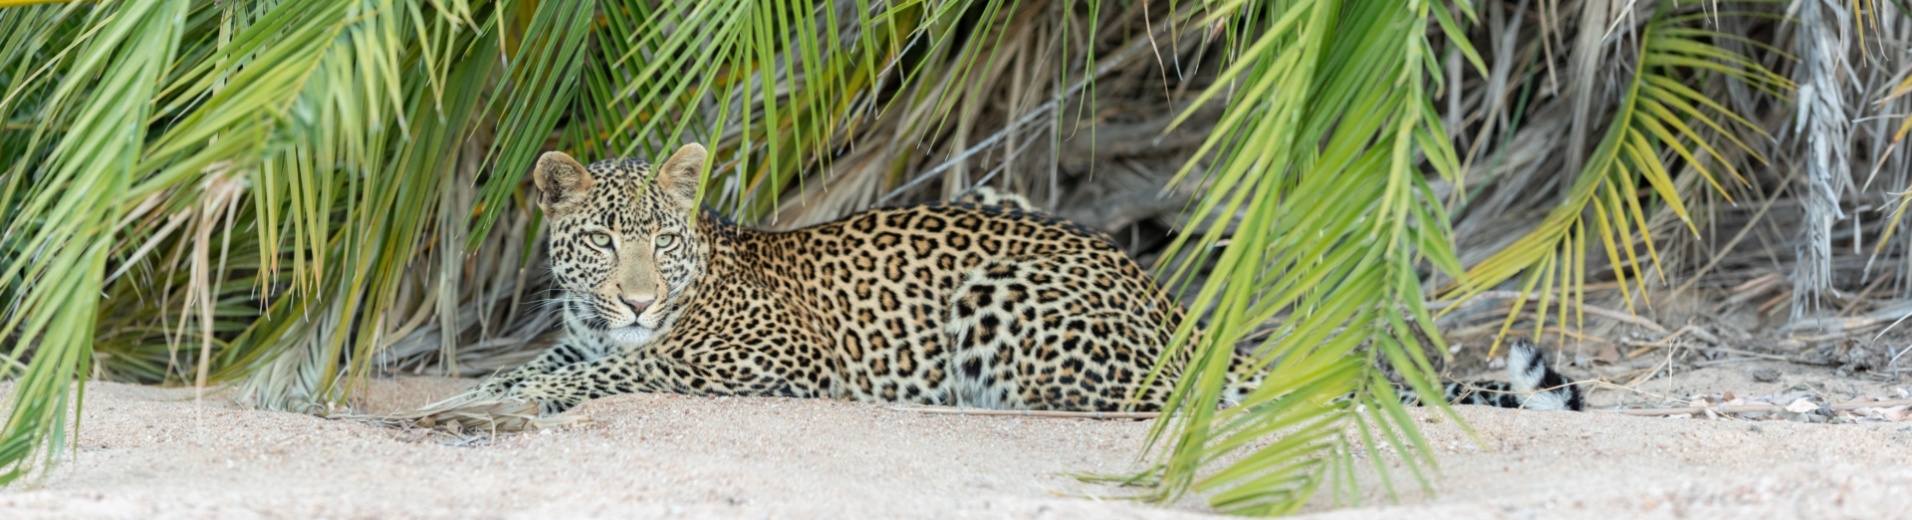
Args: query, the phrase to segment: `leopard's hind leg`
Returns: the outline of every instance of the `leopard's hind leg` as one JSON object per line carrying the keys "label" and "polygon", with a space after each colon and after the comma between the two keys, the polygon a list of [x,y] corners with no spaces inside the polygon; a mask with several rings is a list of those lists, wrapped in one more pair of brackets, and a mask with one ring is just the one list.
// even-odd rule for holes
{"label": "leopard's hind leg", "polygon": [[1052,257],[1026,257],[985,261],[969,273],[953,294],[945,330],[955,351],[948,359],[945,394],[952,405],[992,408],[1090,411],[1159,410],[1180,369],[1166,371],[1144,388],[1142,383],[1174,331],[1166,299],[1148,283],[1144,273],[1117,253]]}

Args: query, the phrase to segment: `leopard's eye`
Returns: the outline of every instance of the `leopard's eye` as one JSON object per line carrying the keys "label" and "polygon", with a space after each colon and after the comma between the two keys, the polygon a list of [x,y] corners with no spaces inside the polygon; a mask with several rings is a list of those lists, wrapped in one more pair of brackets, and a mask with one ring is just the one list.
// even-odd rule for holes
{"label": "leopard's eye", "polygon": [[673,234],[659,234],[654,239],[654,247],[661,249],[669,247],[675,243],[677,236]]}
{"label": "leopard's eye", "polygon": [[606,233],[591,233],[587,235],[587,240],[594,246],[604,248],[609,248],[613,241],[611,236]]}

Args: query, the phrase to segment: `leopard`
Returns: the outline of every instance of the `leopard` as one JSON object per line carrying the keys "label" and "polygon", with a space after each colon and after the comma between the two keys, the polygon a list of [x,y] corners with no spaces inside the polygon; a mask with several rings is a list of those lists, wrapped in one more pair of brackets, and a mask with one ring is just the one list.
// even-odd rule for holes
{"label": "leopard", "polygon": [[[541,414],[559,414],[589,400],[626,393],[786,397],[998,409],[1085,412],[1160,412],[1190,361],[1189,348],[1171,349],[1186,312],[1114,240],[1097,230],[1041,211],[1020,196],[980,188],[957,199],[870,209],[800,229],[773,232],[740,225],[699,202],[699,185],[709,152],[691,142],[657,165],[628,157],[584,164],[562,151],[545,152],[532,169],[538,204],[548,223],[547,244],[563,331],[554,345],[523,366],[496,373],[477,387],[479,394],[537,402]],[[1446,397],[1455,403],[1550,409],[1579,409],[1580,393],[1546,365],[1530,345],[1516,344],[1509,383],[1447,384]],[[1237,404],[1260,384],[1264,372],[1249,354],[1233,351],[1220,407]]]}

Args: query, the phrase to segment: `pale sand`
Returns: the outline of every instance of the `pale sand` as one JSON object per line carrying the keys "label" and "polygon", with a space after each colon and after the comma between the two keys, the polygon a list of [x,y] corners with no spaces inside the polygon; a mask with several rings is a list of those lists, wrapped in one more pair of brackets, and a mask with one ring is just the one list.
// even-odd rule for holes
{"label": "pale sand", "polygon": [[[933,415],[895,411],[879,405],[803,400],[637,395],[598,400],[580,408],[594,424],[561,431],[501,435],[489,442],[459,445],[437,437],[303,415],[243,410],[219,397],[195,403],[192,390],[90,384],[78,451],[43,480],[0,491],[0,519],[73,518],[1213,518],[1198,499],[1164,508],[1112,498],[1135,490],[1079,482],[1063,473],[1128,471],[1149,422]],[[1646,418],[1604,413],[1531,412],[1460,406],[1459,412],[1478,432],[1485,447],[1472,442],[1449,421],[1420,417],[1443,466],[1435,497],[1422,496],[1405,473],[1397,473],[1401,502],[1390,503],[1370,475],[1363,475],[1364,507],[1333,510],[1323,496],[1303,518],[1912,518],[1912,422],[1830,425],[1791,422]],[[472,381],[422,378],[374,383],[363,408],[395,410],[461,391]]]}

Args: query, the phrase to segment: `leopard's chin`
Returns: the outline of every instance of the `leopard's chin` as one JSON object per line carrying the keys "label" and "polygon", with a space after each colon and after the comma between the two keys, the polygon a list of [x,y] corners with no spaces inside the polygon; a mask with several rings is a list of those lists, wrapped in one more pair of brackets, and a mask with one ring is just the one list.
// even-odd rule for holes
{"label": "leopard's chin", "polygon": [[655,339],[657,335],[657,329],[634,323],[629,325],[607,329],[604,332],[605,336],[612,341],[623,346],[640,346],[649,343]]}

